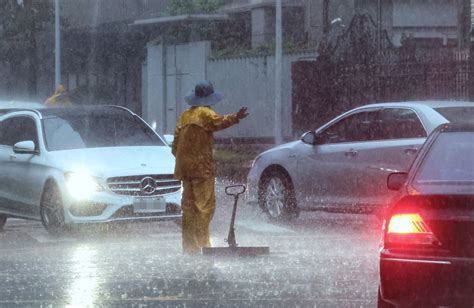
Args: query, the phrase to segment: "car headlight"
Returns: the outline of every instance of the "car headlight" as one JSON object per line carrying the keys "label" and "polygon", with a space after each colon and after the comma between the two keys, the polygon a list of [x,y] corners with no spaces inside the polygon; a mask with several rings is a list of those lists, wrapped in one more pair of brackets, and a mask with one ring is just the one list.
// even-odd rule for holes
{"label": "car headlight", "polygon": [[87,174],[79,173],[71,173],[65,173],[66,182],[66,186],[69,193],[73,198],[78,199],[84,199],[90,196],[93,192],[102,191],[103,187],[98,183],[97,179]]}

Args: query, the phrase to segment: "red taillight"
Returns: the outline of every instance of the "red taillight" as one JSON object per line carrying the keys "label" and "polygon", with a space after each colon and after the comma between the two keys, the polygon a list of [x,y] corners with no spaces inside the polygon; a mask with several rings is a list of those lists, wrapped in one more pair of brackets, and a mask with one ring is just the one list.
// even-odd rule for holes
{"label": "red taillight", "polygon": [[391,217],[388,227],[387,233],[410,234],[432,234],[431,230],[427,224],[423,220],[419,214],[396,214]]}
{"label": "red taillight", "polygon": [[418,213],[402,213],[400,214],[394,214],[389,220],[385,240],[385,244],[404,244],[427,245],[441,245],[428,225]]}

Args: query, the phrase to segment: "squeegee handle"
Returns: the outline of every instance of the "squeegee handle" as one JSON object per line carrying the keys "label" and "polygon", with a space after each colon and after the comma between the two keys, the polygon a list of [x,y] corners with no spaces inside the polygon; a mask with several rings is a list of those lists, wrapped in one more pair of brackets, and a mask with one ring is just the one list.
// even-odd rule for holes
{"label": "squeegee handle", "polygon": [[[228,237],[227,238],[227,242],[229,246],[234,248],[237,247],[237,243],[236,243],[234,226],[235,222],[237,207],[239,195],[240,195],[244,193],[246,189],[246,185],[233,185],[232,186],[228,186],[225,190],[226,194],[234,196],[234,202],[232,212],[231,221],[229,229]],[[233,188],[241,188],[240,190],[234,193],[233,193],[229,190]]]}
{"label": "squeegee handle", "polygon": [[237,245],[235,237],[235,233],[234,228],[236,214],[238,198],[238,195],[235,195],[234,198],[234,202],[231,219],[227,241],[230,247],[236,247]]}
{"label": "squeegee handle", "polygon": [[[237,197],[242,194],[246,191],[246,186],[241,184],[237,184],[239,185],[235,185],[227,186],[225,189],[225,193],[228,195],[233,196],[237,196]],[[237,188],[240,188],[238,191]],[[236,190],[233,190],[234,189]]]}

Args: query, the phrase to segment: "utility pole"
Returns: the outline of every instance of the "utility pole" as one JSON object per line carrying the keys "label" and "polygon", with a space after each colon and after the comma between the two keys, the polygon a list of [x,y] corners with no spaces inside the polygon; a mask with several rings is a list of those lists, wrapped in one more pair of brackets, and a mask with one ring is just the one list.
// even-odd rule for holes
{"label": "utility pole", "polygon": [[323,22],[323,34],[326,35],[329,33],[331,24],[329,14],[329,7],[330,3],[329,0],[324,0],[323,3],[323,10],[322,14]]}
{"label": "utility pole", "polygon": [[60,9],[59,0],[55,0],[55,54],[55,89],[61,82],[61,53],[60,38],[61,40],[60,34],[61,36],[60,29]]}
{"label": "utility pole", "polygon": [[471,20],[472,5],[473,1],[465,0],[457,0],[457,8],[458,26],[457,24],[458,29],[457,33],[458,37],[458,46],[459,50],[464,50],[469,48],[470,42]]}
{"label": "utility pole", "polygon": [[282,132],[282,61],[283,53],[282,24],[282,0],[276,0],[276,38],[275,42],[276,46],[275,51],[275,97],[274,122],[275,143],[280,145],[283,141]]}
{"label": "utility pole", "polygon": [[382,48],[381,44],[382,46],[382,0],[378,0],[377,5],[377,54],[380,54]]}

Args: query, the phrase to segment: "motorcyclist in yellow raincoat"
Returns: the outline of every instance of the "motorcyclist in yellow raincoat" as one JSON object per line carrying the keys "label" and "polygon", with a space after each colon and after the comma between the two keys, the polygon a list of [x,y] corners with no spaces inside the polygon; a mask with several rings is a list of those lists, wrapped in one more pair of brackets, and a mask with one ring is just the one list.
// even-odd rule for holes
{"label": "motorcyclist in yellow raincoat", "polygon": [[57,107],[72,106],[69,96],[64,86],[65,85],[59,84],[55,91],[53,95],[46,100],[44,104],[49,107]]}
{"label": "motorcyclist in yellow raincoat", "polygon": [[182,208],[183,212],[182,227],[182,242],[184,254],[197,254],[201,252],[201,248],[211,246],[209,234],[209,226],[215,210],[215,193],[214,189],[215,181],[213,154],[213,133],[236,124],[248,115],[247,108],[243,107],[235,114],[221,116],[211,109],[211,106],[222,100],[222,96],[214,91],[212,83],[205,80],[196,85],[194,93],[184,98],[191,108],[183,112],[177,122],[172,149],[172,153],[176,156],[175,177],[182,180],[183,185]]}

